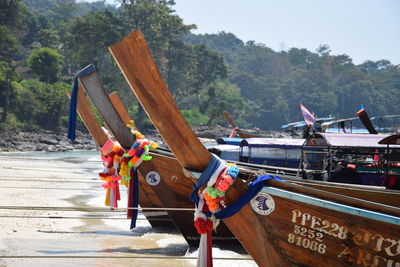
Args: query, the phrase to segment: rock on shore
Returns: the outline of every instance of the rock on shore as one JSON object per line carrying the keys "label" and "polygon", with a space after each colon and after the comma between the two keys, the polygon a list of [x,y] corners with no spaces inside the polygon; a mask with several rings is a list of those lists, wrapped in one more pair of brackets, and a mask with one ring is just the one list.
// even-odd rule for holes
{"label": "rock on shore", "polygon": [[2,131],[0,133],[0,151],[6,152],[7,151],[45,151],[49,152],[79,150],[90,150],[97,149],[97,147],[91,136],[87,133],[77,132],[77,139],[72,143],[67,137],[67,132],[63,131],[58,133],[42,130],[35,132]]}
{"label": "rock on shore", "polygon": [[[58,152],[77,150],[94,150],[98,149],[96,144],[89,133],[77,131],[76,135],[77,139],[72,142],[67,137],[67,130],[63,129],[57,133],[52,131],[40,130],[35,132],[13,131],[0,131],[0,152],[23,151],[35,151]],[[200,126],[194,126],[193,130],[198,137],[215,140],[216,138],[229,135],[232,129],[217,125],[218,126],[210,126],[202,125]],[[287,133],[274,131],[262,131],[259,129],[255,128],[250,131],[265,137],[288,137]],[[156,142],[161,146],[165,145],[159,133],[154,129],[150,129],[143,132],[146,137]]]}

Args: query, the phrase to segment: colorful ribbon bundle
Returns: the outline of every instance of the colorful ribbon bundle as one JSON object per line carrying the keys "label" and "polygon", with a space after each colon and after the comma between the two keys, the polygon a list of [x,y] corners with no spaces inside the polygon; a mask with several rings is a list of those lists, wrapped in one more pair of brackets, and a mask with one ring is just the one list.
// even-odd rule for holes
{"label": "colorful ribbon bundle", "polygon": [[127,153],[123,154],[123,158],[121,162],[120,174],[121,176],[121,184],[128,186],[130,178],[130,168],[136,168],[142,163],[140,162],[150,160],[153,158],[149,154],[149,150],[155,150],[158,146],[156,143],[145,138],[145,136],[139,132],[135,126],[134,121],[130,119],[130,124],[126,125],[131,129],[131,133],[136,137],[136,141]]}
{"label": "colorful ribbon bundle", "polygon": [[[196,229],[201,236],[198,255],[197,266],[208,267],[212,266],[212,237],[211,233],[218,225],[219,219],[224,219],[234,215],[245,205],[265,186],[267,181],[272,179],[284,182],[280,178],[269,175],[259,175],[256,180],[248,184],[247,190],[233,203],[229,206],[225,207],[223,200],[226,192],[233,183],[238,174],[238,168],[231,164],[227,164],[214,154],[207,168],[203,172],[194,187],[193,191],[189,197],[196,206],[194,220]],[[199,190],[205,186],[204,190]]]}
{"label": "colorful ribbon bundle", "polygon": [[[120,200],[119,182],[122,185],[128,186],[128,208],[138,208],[138,194],[139,192],[138,187],[137,168],[143,161],[150,160],[152,158],[149,154],[149,150],[154,150],[159,146],[154,142],[150,141],[138,131],[134,124],[133,120],[126,126],[131,129],[131,133],[136,137],[136,140],[132,147],[125,153],[124,149],[120,146],[118,142],[114,142],[109,139],[108,140],[101,149],[102,157],[104,168],[103,172],[99,174],[100,178],[107,182],[101,186],[107,189],[105,205],[114,208],[118,207],[117,201]],[[131,230],[136,226],[137,210],[128,209],[127,217],[132,219],[131,224]]]}
{"label": "colorful ribbon bundle", "polygon": [[207,187],[201,192],[200,197],[200,201],[203,200],[203,206],[200,210],[198,205],[196,208],[195,219],[195,226],[199,234],[204,234],[207,230],[215,228],[218,224],[218,221],[211,215],[212,220],[205,217],[204,212],[211,212],[211,214],[215,213],[224,208],[224,202],[225,193],[233,183],[238,174],[238,168],[234,164],[230,164],[226,165],[225,163],[221,161],[221,165],[211,177],[211,179],[207,183]]}
{"label": "colorful ribbon bundle", "polygon": [[[223,199],[224,200],[225,193],[233,183],[238,173],[238,168],[232,164],[228,165],[223,161],[214,155],[212,160],[204,172],[203,172],[190,197],[192,201],[196,204],[194,219],[194,224],[198,232],[201,236],[197,266],[212,266],[212,254],[211,256],[212,238],[211,231],[218,226],[219,220],[215,218],[213,214],[224,207]],[[200,193],[200,188],[204,186],[205,184],[206,186]]]}
{"label": "colorful ribbon bundle", "polygon": [[124,151],[118,142],[113,142],[109,139],[101,149],[102,154],[101,155],[103,163],[104,168],[103,172],[99,173],[100,179],[107,183],[102,184],[103,188],[107,189],[106,197],[105,201],[105,205],[114,208],[118,208],[118,200],[120,200],[120,196],[119,183],[120,177],[118,173],[121,161]]}
{"label": "colorful ribbon bundle", "polygon": [[[145,138],[136,128],[133,119],[127,126],[131,129],[131,133],[137,138],[135,142],[128,152],[124,154],[121,163],[120,171],[121,179],[121,184],[128,186],[128,208],[138,208],[139,195],[138,197],[139,191],[138,182],[137,167],[144,161],[151,160],[152,158],[149,154],[149,150],[155,150],[158,146],[156,143]],[[128,209],[127,216],[129,218],[131,218],[131,222],[130,229],[136,228],[137,209]]]}

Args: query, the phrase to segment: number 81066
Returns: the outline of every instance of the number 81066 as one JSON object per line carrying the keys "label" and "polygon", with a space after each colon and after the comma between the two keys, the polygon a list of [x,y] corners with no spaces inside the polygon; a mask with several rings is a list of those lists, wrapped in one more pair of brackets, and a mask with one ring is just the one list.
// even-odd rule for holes
{"label": "number 81066", "polygon": [[310,240],[309,238],[301,237],[303,236],[298,236],[292,233],[289,233],[288,238],[288,242],[304,248],[307,249],[309,249],[313,251],[317,251],[318,253],[323,254],[326,252],[326,245],[322,243],[318,243],[318,242],[314,240]]}

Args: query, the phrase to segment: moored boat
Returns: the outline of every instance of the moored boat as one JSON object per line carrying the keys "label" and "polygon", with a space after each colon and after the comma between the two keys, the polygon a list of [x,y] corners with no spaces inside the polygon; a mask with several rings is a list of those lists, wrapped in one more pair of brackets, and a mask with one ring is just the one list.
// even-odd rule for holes
{"label": "moored boat", "polygon": [[[389,206],[334,194],[271,179],[264,183],[260,192],[233,216],[223,219],[230,229],[260,266],[341,266],[345,265],[360,266],[395,266],[400,264],[400,209]],[[141,104],[181,165],[186,169],[204,171],[213,157],[199,141],[181,115],[158,71],[142,35],[137,31],[110,47],[113,56]],[[247,181],[256,179],[257,173],[246,172],[242,170],[235,182],[226,193],[226,205],[235,205],[237,199],[248,191],[252,184],[245,183],[242,176],[247,176]]]}
{"label": "moored boat", "polygon": [[[81,85],[78,87],[77,104],[77,109],[78,113],[89,132],[95,141],[99,148],[103,147],[105,145],[109,138],[100,125],[92,111],[86,98],[85,93]],[[163,208],[163,206],[159,200],[151,189],[150,186],[145,183],[141,183],[138,188],[140,197],[139,202],[140,206],[144,208]],[[144,215],[151,225],[153,227],[169,227],[174,226],[168,214],[164,211],[143,211]],[[143,180],[143,178],[139,173],[139,179]],[[68,95],[71,97],[71,94]],[[115,94],[114,97],[115,100]]]}
{"label": "moored boat", "polygon": [[[153,157],[150,161],[143,161],[138,167],[140,175],[138,180],[140,185],[145,189],[145,195],[154,197],[159,200],[159,204],[165,209],[172,221],[190,246],[197,246],[199,242],[199,237],[193,225],[193,207],[187,196],[192,189],[193,182],[187,178],[187,173],[177,162],[169,151],[161,149],[157,149],[149,154]],[[129,121],[130,119],[122,103],[114,96],[107,98],[99,76],[96,72],[92,72],[79,78],[85,90],[100,114],[110,129],[114,136],[127,151],[134,143],[134,138],[122,118]],[[236,239],[232,234],[227,227],[222,224],[215,238],[217,244],[237,243]],[[139,199],[143,196],[141,193]]]}
{"label": "moored boat", "polygon": [[[381,186],[385,186],[383,179],[387,169],[388,158],[399,161],[400,149],[400,145],[392,145],[390,150],[383,144],[378,143],[388,135],[364,134],[346,134],[324,133],[315,133],[306,139],[302,148],[303,159],[302,170],[311,175],[321,174],[319,176],[325,176],[327,181],[337,182]],[[393,174],[400,173],[400,168],[396,164],[392,164],[390,170]],[[393,189],[389,185],[387,188]]]}

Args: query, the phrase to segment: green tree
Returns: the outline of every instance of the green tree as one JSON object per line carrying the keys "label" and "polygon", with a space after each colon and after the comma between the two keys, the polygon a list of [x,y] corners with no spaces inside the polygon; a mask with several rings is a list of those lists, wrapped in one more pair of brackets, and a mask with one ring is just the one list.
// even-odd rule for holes
{"label": "green tree", "polygon": [[4,25],[12,27],[16,25],[17,24],[21,14],[21,8],[23,4],[21,0],[3,0],[1,1],[0,2],[0,25]]}
{"label": "green tree", "polygon": [[14,56],[15,56],[18,51],[18,42],[17,40],[10,32],[5,26],[0,26],[0,60],[10,62]]}
{"label": "green tree", "polygon": [[64,0],[62,1],[55,1],[55,3],[52,9],[52,11],[53,19],[57,21],[66,22],[73,18],[78,9],[78,7],[75,2],[75,0]]}
{"label": "green tree", "polygon": [[12,65],[12,60],[15,56],[18,51],[18,41],[14,36],[10,34],[9,30],[4,26],[0,26],[0,99],[1,97],[0,104],[2,108],[1,117],[2,122],[6,121],[8,114],[10,106],[10,100],[12,97],[12,89],[11,82],[15,80],[17,76]]}
{"label": "green tree", "polygon": [[123,14],[125,15],[126,26],[128,30],[139,29],[143,33],[155,59],[159,66],[161,73],[165,75],[168,70],[168,65],[163,63],[163,59],[167,57],[167,63],[168,61],[168,51],[171,42],[177,39],[181,35],[196,27],[195,25],[187,25],[183,24],[183,20],[177,15],[173,9],[175,2],[172,0],[120,0]]}
{"label": "green tree", "polygon": [[52,83],[56,82],[60,76],[63,64],[63,58],[56,50],[49,48],[39,48],[41,49],[34,50],[31,54],[28,59],[28,63],[34,73],[39,76],[40,80],[45,82]]}
{"label": "green tree", "polygon": [[40,29],[37,35],[38,42],[39,41],[42,46],[42,47],[46,47],[54,49],[57,49],[60,43],[58,34],[57,33],[55,30],[47,29]]}
{"label": "green tree", "polygon": [[118,40],[128,32],[122,29],[122,21],[112,12],[106,10],[102,11],[91,12],[79,18],[75,18],[70,25],[68,30],[69,34],[62,39],[67,46],[68,52],[74,61],[77,68],[80,68],[88,64],[93,63],[97,66],[104,56],[108,54],[107,47]]}
{"label": "green tree", "polygon": [[2,122],[6,121],[9,112],[10,106],[10,100],[12,96],[12,87],[11,85],[12,81],[16,80],[17,76],[17,74],[14,70],[10,65],[9,63],[2,61],[0,61],[0,103],[3,108],[2,112],[1,113],[1,120]]}
{"label": "green tree", "polygon": [[[209,49],[204,45],[197,45],[193,47],[193,51],[195,58],[195,68],[193,74],[193,80],[192,87],[190,93],[195,95],[197,100],[198,106],[200,106],[199,96],[204,88],[210,92],[208,88],[213,83],[219,79],[223,79],[227,77],[227,69],[222,56],[216,52]],[[212,95],[209,96],[212,97]]]}
{"label": "green tree", "polygon": [[66,94],[70,89],[70,85],[65,83],[58,83],[50,84],[38,81],[39,80],[24,80],[16,86],[16,97],[15,112],[16,116],[28,126],[36,125],[42,128],[56,130],[60,125],[60,118],[66,114],[67,107]]}
{"label": "green tree", "polygon": [[329,45],[325,44],[321,45],[316,49],[316,51],[320,56],[329,56],[329,55],[331,51]]}

